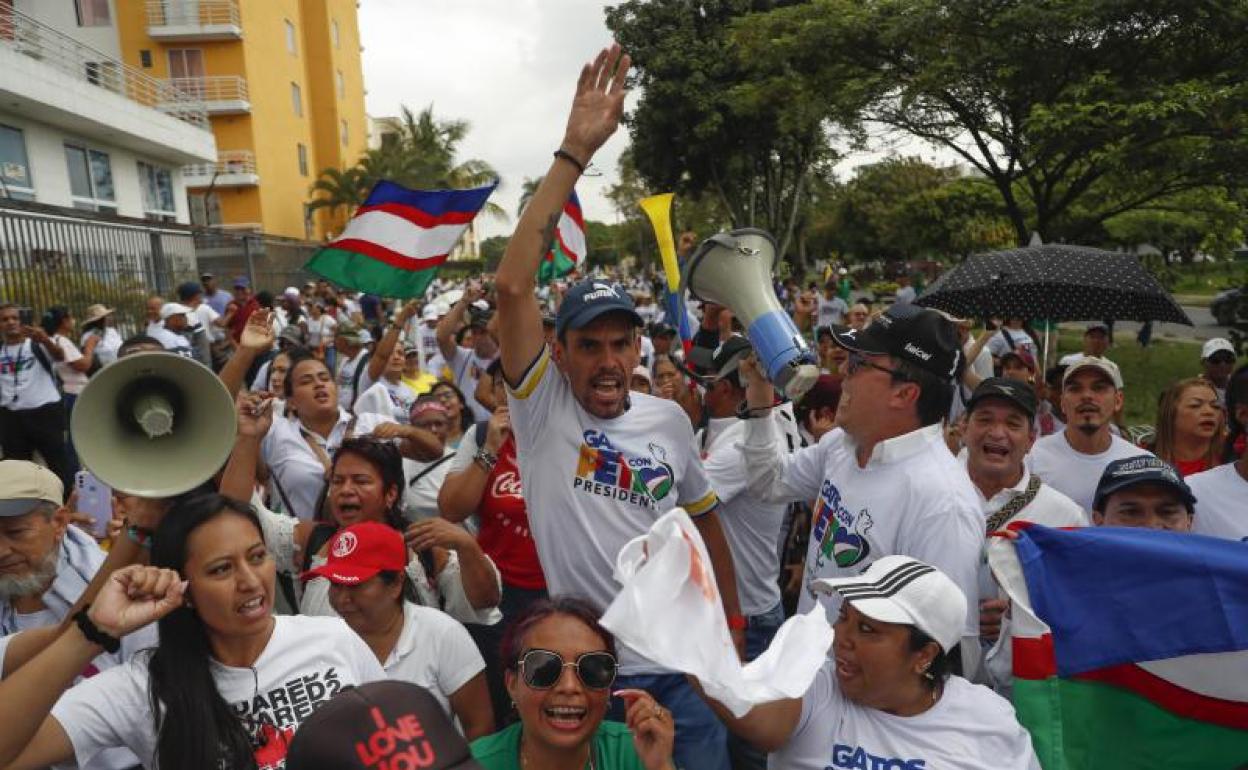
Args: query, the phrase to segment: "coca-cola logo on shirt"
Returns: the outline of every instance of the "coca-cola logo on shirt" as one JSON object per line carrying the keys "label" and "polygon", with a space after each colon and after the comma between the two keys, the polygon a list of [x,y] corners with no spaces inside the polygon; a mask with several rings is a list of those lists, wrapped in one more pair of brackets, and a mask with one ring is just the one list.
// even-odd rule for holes
{"label": "coca-cola logo on shirt", "polygon": [[518,473],[513,470],[509,470],[500,473],[495,476],[491,492],[494,497],[507,497],[522,498],[522,489],[520,479]]}

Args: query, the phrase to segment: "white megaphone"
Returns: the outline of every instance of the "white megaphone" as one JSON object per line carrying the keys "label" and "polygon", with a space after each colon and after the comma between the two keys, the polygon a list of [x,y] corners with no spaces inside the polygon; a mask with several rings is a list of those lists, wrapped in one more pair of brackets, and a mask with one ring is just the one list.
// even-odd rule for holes
{"label": "white megaphone", "polygon": [[726,306],[742,321],[759,363],[772,383],[790,400],[797,401],[812,387],[819,375],[816,358],[792,320],[782,307],[771,285],[777,253],[775,241],[767,232],[752,227],[717,234],[703,242],[685,265],[682,274],[682,283],[695,298]]}
{"label": "white megaphone", "polygon": [[92,378],[77,399],[71,418],[71,436],[82,464],[107,485],[120,492],[151,498],[171,497],[186,492],[212,477],[226,462],[234,444],[236,429],[233,401],[226,387],[210,369],[195,361],[171,353],[149,352],[130,355],[103,368]]}

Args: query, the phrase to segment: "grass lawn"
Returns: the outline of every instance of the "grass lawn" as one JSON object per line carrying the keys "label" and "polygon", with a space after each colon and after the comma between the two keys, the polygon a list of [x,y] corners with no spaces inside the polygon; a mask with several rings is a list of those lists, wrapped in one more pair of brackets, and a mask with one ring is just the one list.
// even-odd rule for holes
{"label": "grass lawn", "polygon": [[[1134,334],[1116,334],[1115,344],[1106,356],[1119,365],[1123,375],[1125,400],[1124,415],[1126,425],[1153,424],[1159,397],[1168,385],[1176,380],[1200,374],[1199,346],[1193,342],[1171,341],[1155,341],[1147,348],[1142,348],[1134,341]],[[1058,356],[1050,355],[1050,361],[1056,361],[1062,355],[1081,350],[1082,333],[1062,331],[1059,336]]]}
{"label": "grass lawn", "polygon": [[1170,267],[1170,280],[1166,287],[1175,294],[1212,296],[1223,289],[1242,285],[1248,281],[1248,262],[1240,260],[1217,263],[1200,263]]}

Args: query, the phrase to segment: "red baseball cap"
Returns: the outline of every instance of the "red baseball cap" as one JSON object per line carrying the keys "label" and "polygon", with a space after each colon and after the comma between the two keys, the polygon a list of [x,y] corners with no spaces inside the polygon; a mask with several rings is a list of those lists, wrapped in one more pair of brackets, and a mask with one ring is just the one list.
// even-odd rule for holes
{"label": "red baseball cap", "polygon": [[322,577],[337,585],[357,585],[374,577],[382,571],[403,571],[407,564],[407,550],[402,534],[386,524],[371,521],[356,524],[341,530],[330,540],[327,562],[319,567],[304,572],[300,578],[305,581],[318,577]]}

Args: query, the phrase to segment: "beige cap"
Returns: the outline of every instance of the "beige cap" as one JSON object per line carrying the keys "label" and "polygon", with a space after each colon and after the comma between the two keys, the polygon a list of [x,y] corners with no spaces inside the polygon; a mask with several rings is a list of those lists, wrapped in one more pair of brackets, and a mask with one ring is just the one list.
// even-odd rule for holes
{"label": "beige cap", "polygon": [[2,460],[0,464],[0,517],[10,517],[24,515],[30,512],[39,502],[44,501],[60,506],[63,501],[64,488],[58,477],[46,468],[26,460]]}
{"label": "beige cap", "polygon": [[1091,368],[1096,369],[1107,375],[1117,389],[1121,390],[1124,384],[1120,370],[1116,363],[1104,357],[1088,356],[1081,356],[1070,362],[1063,376],[1063,385],[1079,370]]}

